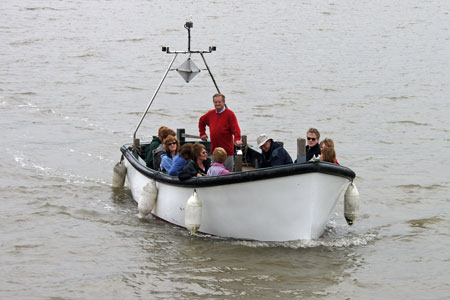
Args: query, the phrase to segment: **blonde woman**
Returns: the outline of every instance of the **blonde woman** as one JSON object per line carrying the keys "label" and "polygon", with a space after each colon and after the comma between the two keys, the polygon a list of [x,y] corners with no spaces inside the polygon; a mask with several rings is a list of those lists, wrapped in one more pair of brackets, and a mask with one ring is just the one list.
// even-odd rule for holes
{"label": "blonde woman", "polygon": [[226,169],[224,165],[225,160],[226,161],[227,157],[227,153],[224,148],[218,147],[216,147],[213,153],[213,158],[214,162],[212,166],[208,169],[207,175],[210,176],[222,175],[232,173]]}

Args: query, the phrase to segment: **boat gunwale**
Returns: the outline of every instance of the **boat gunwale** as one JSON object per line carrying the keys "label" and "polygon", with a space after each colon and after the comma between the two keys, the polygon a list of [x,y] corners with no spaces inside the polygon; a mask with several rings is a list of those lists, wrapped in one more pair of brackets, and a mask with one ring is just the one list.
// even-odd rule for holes
{"label": "boat gunwale", "polygon": [[134,168],[140,173],[149,178],[153,179],[158,182],[181,187],[208,187],[225,185],[269,179],[311,173],[320,173],[343,177],[353,181],[356,175],[350,168],[327,162],[311,162],[297,163],[273,167],[240,172],[217,176],[210,176],[196,177],[183,181],[179,180],[177,176],[171,176],[165,173],[151,169],[141,163],[135,156],[130,149],[131,144],[125,144],[120,149],[123,155]]}

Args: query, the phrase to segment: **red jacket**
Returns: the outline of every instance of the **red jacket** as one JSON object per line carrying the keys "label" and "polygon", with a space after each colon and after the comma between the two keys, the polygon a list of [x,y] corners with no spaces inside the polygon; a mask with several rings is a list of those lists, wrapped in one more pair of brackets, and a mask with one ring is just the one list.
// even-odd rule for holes
{"label": "red jacket", "polygon": [[209,111],[199,119],[199,128],[200,136],[206,135],[206,126],[209,126],[210,130],[211,150],[211,154],[216,147],[221,147],[225,149],[228,156],[234,155],[234,141],[237,141],[241,139],[241,134],[237,119],[235,114],[228,108],[220,114],[216,113],[215,109]]}

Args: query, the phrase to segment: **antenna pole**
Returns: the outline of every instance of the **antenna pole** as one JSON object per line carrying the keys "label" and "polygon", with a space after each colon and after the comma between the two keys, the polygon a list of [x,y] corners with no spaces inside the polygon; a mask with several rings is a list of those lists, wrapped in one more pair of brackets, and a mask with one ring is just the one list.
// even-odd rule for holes
{"label": "antenna pole", "polygon": [[187,21],[184,26],[188,31],[188,51],[190,54],[191,50],[190,46],[191,42],[191,39],[190,30],[193,26],[193,22],[191,21]]}
{"label": "antenna pole", "polygon": [[207,64],[205,59],[203,53],[200,53],[201,56],[207,69],[214,84],[218,93],[221,93],[212,74],[208,65]]}
{"label": "antenna pole", "polygon": [[170,69],[178,54],[175,54],[167,69],[162,78],[148,105],[144,113],[143,114],[141,119],[136,128],[134,132],[133,138],[133,142],[136,138],[136,134],[141,124],[154,100],[168,73]]}

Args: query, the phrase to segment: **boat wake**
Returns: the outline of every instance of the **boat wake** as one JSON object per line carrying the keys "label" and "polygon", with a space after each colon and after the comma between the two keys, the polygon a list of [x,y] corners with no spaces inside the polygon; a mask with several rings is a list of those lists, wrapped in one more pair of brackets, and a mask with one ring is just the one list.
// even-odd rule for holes
{"label": "boat wake", "polygon": [[334,225],[333,222],[330,222],[327,229],[321,238],[308,240],[299,240],[280,242],[270,242],[247,240],[238,240],[226,238],[199,233],[196,234],[196,237],[202,239],[209,239],[227,241],[234,245],[243,246],[253,248],[273,248],[280,247],[294,249],[323,247],[332,248],[349,248],[349,247],[366,245],[372,243],[377,237],[377,233],[372,230],[365,232],[360,232],[350,231],[347,225],[343,224],[339,225]]}
{"label": "boat wake", "polygon": [[349,248],[347,247],[366,245],[372,242],[376,238],[376,234],[371,232],[355,235],[349,235],[338,237],[328,238],[330,237],[323,237],[318,239],[306,240],[302,240],[282,242],[271,242],[249,241],[239,241],[233,242],[239,245],[255,248],[274,247],[281,247],[294,249],[307,248],[327,247],[336,248]]}
{"label": "boat wake", "polygon": [[[53,178],[56,180],[63,180],[67,183],[77,184],[80,185],[84,185],[92,183],[104,185],[109,185],[111,184],[104,179],[98,178],[94,178],[87,176],[76,174],[70,170],[58,169],[53,168],[44,166],[42,162],[38,162],[31,158],[25,156],[25,154],[21,152],[16,152],[12,154],[14,160],[22,169],[31,171],[32,173],[49,178]],[[99,160],[103,160],[100,157]]]}

